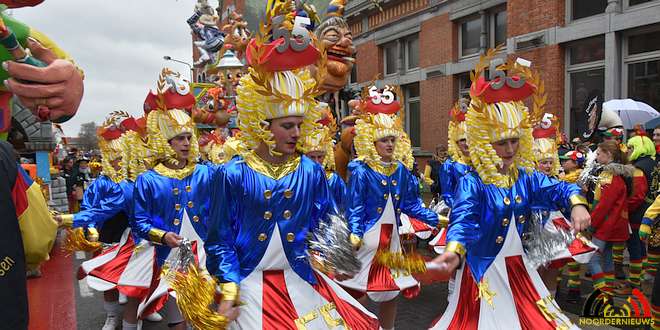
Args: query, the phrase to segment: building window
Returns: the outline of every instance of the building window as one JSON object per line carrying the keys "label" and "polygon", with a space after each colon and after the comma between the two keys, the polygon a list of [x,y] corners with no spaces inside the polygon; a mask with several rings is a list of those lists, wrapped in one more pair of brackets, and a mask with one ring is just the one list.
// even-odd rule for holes
{"label": "building window", "polygon": [[592,16],[604,13],[607,6],[607,0],[571,0],[571,19],[575,20]]}
{"label": "building window", "polygon": [[624,59],[624,76],[627,83],[627,97],[639,101],[644,102],[657,110],[660,109],[660,44],[660,30],[638,33],[627,37],[626,49]]}
{"label": "building window", "polygon": [[605,59],[604,40],[604,35],[580,40],[571,43],[566,46],[567,52],[567,90],[566,92],[568,113],[565,114],[565,123],[568,131],[567,132],[571,138],[579,137],[587,130],[587,119],[585,111],[590,100],[597,96],[602,100],[604,93],[605,80],[604,57]]}
{"label": "building window", "polygon": [[494,26],[493,30],[494,40],[494,46],[497,46],[501,44],[506,44],[507,34],[507,11],[501,11],[494,14],[493,17]]}
{"label": "building window", "polygon": [[628,98],[647,103],[649,105],[655,109],[660,109],[660,60],[653,60],[649,61],[628,64]]}
{"label": "building window", "polygon": [[464,57],[476,54],[478,54],[480,50],[481,19],[481,17],[477,17],[467,21],[466,21],[461,24],[460,35],[459,39],[461,44],[460,51],[461,51],[460,56]]}
{"label": "building window", "polygon": [[599,68],[590,70],[570,72],[570,134],[571,138],[578,137],[582,134],[587,131],[587,117],[585,111],[590,100],[597,96],[602,98],[604,89],[604,68]]}
{"label": "building window", "polygon": [[[493,48],[502,44],[506,45],[507,33],[507,14],[506,10],[492,10],[481,16],[476,16],[460,23],[459,37],[460,49],[459,57],[466,57],[478,54],[482,48]],[[487,36],[485,45],[481,45],[481,37],[483,31]],[[488,24],[482,28],[482,21]]]}
{"label": "building window", "polygon": [[596,61],[601,61],[605,59],[605,39],[604,34],[599,36],[580,40],[571,44],[567,47],[569,52],[569,63],[573,65]]}
{"label": "building window", "polygon": [[421,113],[420,90],[419,83],[414,83],[412,84],[404,85],[403,89],[405,97],[405,123],[406,130],[410,138],[412,147],[421,147]]}
{"label": "building window", "polygon": [[419,67],[419,37],[417,33],[412,36],[406,37],[404,41],[405,52],[405,56],[406,69],[409,70],[414,69]]}
{"label": "building window", "polygon": [[468,72],[464,73],[462,73],[457,75],[458,85],[458,98],[465,98],[469,99],[470,97],[470,88],[471,86],[470,73]]}
{"label": "building window", "polygon": [[631,6],[637,5],[649,2],[654,0],[628,0],[628,5]]}
{"label": "building window", "polygon": [[386,75],[396,74],[398,70],[397,66],[398,58],[398,41],[393,41],[382,46],[384,59],[384,71]]}

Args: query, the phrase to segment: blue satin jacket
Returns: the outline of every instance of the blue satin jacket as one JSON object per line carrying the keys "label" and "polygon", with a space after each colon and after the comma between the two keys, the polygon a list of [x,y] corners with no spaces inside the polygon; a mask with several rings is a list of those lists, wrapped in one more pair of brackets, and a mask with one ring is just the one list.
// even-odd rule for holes
{"label": "blue satin jacket", "polygon": [[[166,176],[158,172],[159,167],[149,170],[138,176],[135,186],[134,197],[134,217],[133,228],[141,238],[160,244],[163,235],[167,232],[179,233],[184,216],[184,212],[186,212],[194,229],[201,239],[205,239],[207,235],[207,221],[209,217],[209,212],[211,181],[215,167],[197,164],[191,174],[181,179],[176,178],[171,175]],[[162,264],[170,251],[169,246],[159,245],[156,249],[159,263]]]}
{"label": "blue satin jacket", "polygon": [[363,161],[352,161],[349,165],[350,175],[348,187],[346,215],[351,232],[361,238],[380,218],[389,197],[391,196],[396,215],[397,224],[401,225],[399,217],[402,212],[434,227],[438,225],[438,215],[429,209],[422,207],[418,192],[418,182],[403,164],[399,163],[397,169],[389,176],[374,170]]}
{"label": "blue satin jacket", "polygon": [[[207,270],[221,281],[238,283],[252,272],[263,257],[271,239],[281,240],[288,261],[294,271],[302,278],[313,285],[316,281],[306,256],[308,234],[316,228],[319,222],[334,207],[323,168],[318,164],[305,156],[300,156],[298,161],[293,161],[287,171],[283,171],[278,176],[264,170],[273,166],[258,158],[254,153],[247,162],[242,156],[235,157],[219,170],[213,183],[211,217],[208,236],[205,246],[207,254]],[[279,229],[280,237],[272,237],[276,225]]]}
{"label": "blue satin jacket", "polygon": [[522,239],[526,239],[525,226],[532,209],[550,209],[559,205],[569,210],[574,204],[580,204],[580,188],[576,185],[550,178],[540,172],[534,171],[530,173],[523,169],[519,169],[519,175],[517,180],[511,188],[499,188],[493,184],[485,185],[476,172],[470,172],[459,180],[452,211],[450,215],[450,223],[447,235],[447,246],[457,241],[466,251],[466,260],[476,281],[479,282],[503,245],[509,225],[516,225]]}
{"label": "blue satin jacket", "polygon": [[448,207],[451,209],[454,201],[454,194],[460,178],[473,170],[472,167],[463,163],[455,161],[449,158],[441,165],[439,176],[442,193],[442,197]]}
{"label": "blue satin jacket", "polygon": [[328,178],[328,183],[331,195],[333,198],[334,202],[340,211],[345,210],[346,197],[347,191],[346,185],[342,178],[335,172],[332,172]]}
{"label": "blue satin jacket", "polygon": [[125,210],[125,197],[123,193],[122,188],[108,177],[104,175],[100,175],[85,191],[81,205],[81,211],[75,214],[72,227],[92,227],[101,226],[104,222]]}

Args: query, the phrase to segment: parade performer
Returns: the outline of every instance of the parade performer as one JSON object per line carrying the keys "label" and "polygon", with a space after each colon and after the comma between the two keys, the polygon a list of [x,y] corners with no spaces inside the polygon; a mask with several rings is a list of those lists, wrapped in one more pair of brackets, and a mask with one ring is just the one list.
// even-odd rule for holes
{"label": "parade performer", "polygon": [[434,199],[440,198],[442,192],[441,188],[440,179],[439,175],[443,164],[447,158],[447,147],[443,144],[438,144],[435,149],[435,152],[432,158],[425,166],[423,176],[424,183],[429,186]]}
{"label": "parade performer", "polygon": [[[240,140],[248,149],[220,168],[212,185],[211,222],[206,246],[208,258],[207,267],[210,273],[217,277],[222,298],[218,311],[230,321],[235,320],[229,327],[244,329],[330,329],[340,326],[346,329],[378,329],[375,317],[370,313],[325,274],[312,268],[308,260],[307,238],[334,208],[327,183],[325,170],[318,164],[297,151],[312,132],[321,115],[314,97],[318,92],[318,81],[304,67],[317,61],[319,55],[312,35],[301,32],[303,36],[296,39],[283,38],[271,40],[268,35],[260,34],[250,42],[247,55],[251,62],[249,73],[242,78],[237,91],[238,120],[241,130]],[[259,31],[271,31],[271,18],[292,12],[293,2],[269,1],[266,19]],[[273,47],[282,43],[288,46],[277,52]],[[284,27],[298,18],[287,16]]]}
{"label": "parade performer", "polygon": [[[459,181],[451,213],[445,252],[434,260],[440,273],[447,274],[456,270],[456,288],[449,299],[449,305],[440,319],[433,325],[433,329],[490,329],[531,326],[540,329],[554,329],[559,326],[574,327],[560,309],[545,287],[536,269],[526,264],[527,255],[521,242],[529,236],[524,232],[526,220],[532,215],[532,206],[552,208],[558,205],[571,210],[572,225],[576,231],[585,229],[590,221],[585,201],[577,186],[555,180],[533,170],[532,141],[530,114],[523,101],[537,89],[526,80],[532,76],[528,68],[510,61],[502,65],[491,61],[496,51],[490,50],[481,59],[475,71],[470,93],[472,100],[466,116],[468,149],[475,171],[463,176]],[[482,72],[490,66],[488,81]],[[509,70],[509,77],[503,70]]]}
{"label": "parade performer", "polygon": [[[344,205],[346,193],[346,185],[343,179],[334,171],[335,167],[334,152],[334,142],[333,138],[335,134],[336,129],[330,128],[336,126],[334,118],[331,113],[326,112],[321,122],[325,125],[315,128],[311,134],[305,137],[302,148],[305,155],[309,158],[323,166],[326,172],[326,176],[332,197],[336,205],[340,211],[345,210]],[[327,110],[327,104],[320,103],[321,108]]]}
{"label": "parade performer", "polygon": [[[122,151],[121,136],[129,127],[134,120],[126,113],[120,111],[111,113],[98,130],[99,143],[103,159],[102,164],[103,172],[85,191],[81,207],[81,211],[75,214],[56,215],[55,220],[61,222],[62,226],[87,230],[92,241],[98,240],[104,243],[110,244],[120,242],[123,234],[128,226],[130,206],[131,202],[126,199],[126,187],[120,184],[125,178],[125,172],[121,169]],[[107,315],[103,329],[114,329],[119,325],[121,317],[121,309],[118,303],[118,292],[115,287],[96,286],[92,283],[92,287],[104,292],[104,309]],[[78,236],[70,232],[71,240]]]}
{"label": "parade performer", "polygon": [[[552,178],[557,179],[560,173],[560,165],[557,138],[558,129],[556,117],[549,113],[545,113],[532,132],[534,139],[532,149],[538,171]],[[550,259],[549,263],[541,266],[538,271],[545,285],[551,294],[556,295],[558,283],[561,279],[560,270],[566,263],[587,263],[598,248],[586,238],[579,233],[575,240],[566,249],[558,249]],[[555,233],[561,230],[570,231],[570,223],[559,207],[557,206],[549,209],[540,208],[544,230]],[[539,80],[534,83],[539,90],[544,90],[544,83]],[[544,104],[534,104],[542,111]],[[579,271],[579,265],[572,265],[572,269]],[[544,95],[539,99],[545,99]]]}
{"label": "parade performer", "polygon": [[440,174],[440,184],[442,188],[442,198],[447,207],[451,208],[453,203],[455,189],[460,178],[468,173],[472,170],[470,156],[467,141],[465,116],[467,112],[469,100],[464,99],[460,99],[451,110],[448,132],[448,151],[449,157],[443,164]]}
{"label": "parade performer", "polygon": [[[656,250],[660,249],[660,223],[658,217],[660,213],[660,195],[654,201],[648,208],[643,217],[642,223],[639,229],[639,235],[642,241],[647,242],[649,251]],[[660,280],[657,272],[653,274],[654,278],[653,292],[651,300],[653,317],[655,328],[660,324]]]}
{"label": "parade performer", "polygon": [[215,13],[213,9],[207,3],[207,1],[202,0],[197,3],[196,8],[194,13],[187,21],[195,37],[194,44],[201,55],[198,60],[193,64],[197,67],[202,67],[209,63],[215,63],[217,59],[218,53],[223,47],[225,34],[219,29],[218,24],[219,17]]}
{"label": "parade performer", "polygon": [[[364,114],[356,123],[355,147],[358,158],[349,164],[349,179],[347,199],[347,219],[352,233],[351,242],[357,250],[358,257],[362,262],[362,268],[354,278],[338,283],[354,291],[362,297],[366,294],[370,299],[379,303],[379,319],[382,329],[393,329],[396,315],[396,298],[402,290],[406,297],[415,296],[419,291],[419,284],[411,275],[410,271],[387,265],[380,257],[391,255],[409,257],[402,252],[399,234],[400,216],[404,213],[421,221],[434,228],[438,225],[439,217],[435,212],[422,207],[418,192],[418,182],[410,172],[414,160],[408,136],[404,131],[399,116],[380,112],[375,114]],[[401,105],[388,85],[382,92],[372,88],[368,88],[372,97],[368,103],[372,106],[379,106],[400,110]]]}
{"label": "parade performer", "polygon": [[[205,255],[202,242],[206,239],[212,171],[214,167],[194,163],[199,154],[194,124],[188,113],[195,101],[187,81],[183,80],[180,75],[164,68],[160,76],[156,93],[149,92],[144,105],[147,118],[148,149],[152,158],[153,168],[138,176],[135,186],[134,197],[135,229],[139,236],[156,244],[156,257],[160,267],[174,258],[183,239],[189,239],[193,244],[199,265],[205,265]],[[138,308],[138,316],[148,315],[157,310],[167,303],[168,323],[172,328],[185,329],[186,325],[175,303],[175,298],[169,299],[170,293],[169,282],[163,279],[163,273],[156,276],[147,296]]]}

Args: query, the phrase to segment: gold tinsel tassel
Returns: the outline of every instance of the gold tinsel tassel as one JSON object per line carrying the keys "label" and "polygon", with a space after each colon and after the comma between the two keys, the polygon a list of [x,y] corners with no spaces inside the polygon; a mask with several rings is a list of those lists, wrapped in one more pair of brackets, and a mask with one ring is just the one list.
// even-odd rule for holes
{"label": "gold tinsel tassel", "polygon": [[380,264],[394,270],[403,270],[413,274],[423,273],[426,272],[426,263],[423,257],[416,253],[411,253],[405,254],[401,252],[382,251],[378,251],[376,255],[376,261]]}
{"label": "gold tinsel tassel", "polygon": [[202,274],[197,266],[190,264],[186,273],[180,272],[176,272],[173,279],[170,284],[172,288],[177,294],[177,304],[183,316],[194,329],[206,330],[217,329],[225,329],[228,324],[227,319],[212,309],[212,305],[214,301],[215,290],[216,284],[214,280]]}
{"label": "gold tinsel tassel", "polygon": [[102,244],[99,242],[92,242],[86,239],[83,228],[77,228],[73,229],[67,228],[67,235],[62,248],[66,253],[72,253],[76,251],[95,252],[102,248]]}

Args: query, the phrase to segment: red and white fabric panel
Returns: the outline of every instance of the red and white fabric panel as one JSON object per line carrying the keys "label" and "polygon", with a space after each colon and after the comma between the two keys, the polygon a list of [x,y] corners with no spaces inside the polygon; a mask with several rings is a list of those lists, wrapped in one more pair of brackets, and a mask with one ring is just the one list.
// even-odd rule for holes
{"label": "red and white fabric panel", "polygon": [[447,243],[446,238],[447,240],[447,228],[441,228],[439,232],[429,243],[437,254],[443,254]]}
{"label": "red and white fabric panel", "polygon": [[319,272],[314,273],[318,284],[312,285],[301,278],[290,266],[285,256],[281,234],[276,225],[265,254],[253,272],[241,282],[241,300],[245,303],[241,308],[238,319],[230,325],[230,329],[292,329],[379,329],[378,319],[338,285],[325,275]]}
{"label": "red and white fabric panel", "polygon": [[[583,264],[588,263],[593,255],[598,249],[592,242],[584,237],[574,239],[571,243],[568,248],[557,253],[552,259],[551,267],[560,267],[567,262],[574,261]],[[564,218],[563,214],[557,211],[550,212],[550,217],[545,225],[545,229],[552,232],[556,232],[561,229],[564,230],[571,230],[568,220]]]}
{"label": "red and white fabric panel", "polygon": [[409,274],[396,270],[392,270],[376,262],[376,255],[379,250],[398,252],[402,251],[398,229],[392,200],[390,195],[380,219],[364,234],[361,247],[357,250],[357,257],[362,263],[362,268],[353,278],[349,280],[338,282],[343,286],[356,291],[368,293],[370,298],[375,301],[388,301],[395,298],[400,291],[417,286],[419,282]]}
{"label": "red and white fabric panel", "polygon": [[[163,277],[163,273],[158,271],[153,278],[151,285],[146,296],[138,307],[138,317],[141,318],[158,311],[164,306],[170,296],[176,298],[175,292],[171,289],[167,279]],[[186,211],[184,211],[183,218],[180,231],[178,235],[191,241],[193,253],[200,268],[205,269],[206,261],[206,256],[202,239],[195,230]],[[173,261],[176,257],[178,252],[178,248],[171,249],[166,259],[166,263],[171,260]]]}
{"label": "red and white fabric panel", "polygon": [[415,234],[418,238],[423,239],[428,239],[433,233],[435,229],[427,224],[415,218],[410,217],[403,213],[400,216],[401,225],[399,227],[399,235],[411,234]]}
{"label": "red and white fabric panel", "polygon": [[[510,225],[502,248],[493,262],[486,271],[480,285],[475,280],[467,264],[456,272],[456,288],[449,298],[449,304],[443,315],[433,323],[431,329],[555,329],[559,328],[578,329],[563,313],[546,288],[536,270],[529,268],[518,231],[515,225]],[[509,223],[515,224],[513,220]]]}
{"label": "red and white fabric panel", "polygon": [[85,262],[80,266],[78,274],[79,279],[85,278],[90,287],[99,291],[104,291],[115,289],[130,297],[140,298],[145,296],[151,284],[153,275],[156,268],[155,251],[153,245],[146,241],[142,241],[136,245],[133,237],[130,233],[130,228],[127,228],[118,243],[105,250],[97,256]]}

